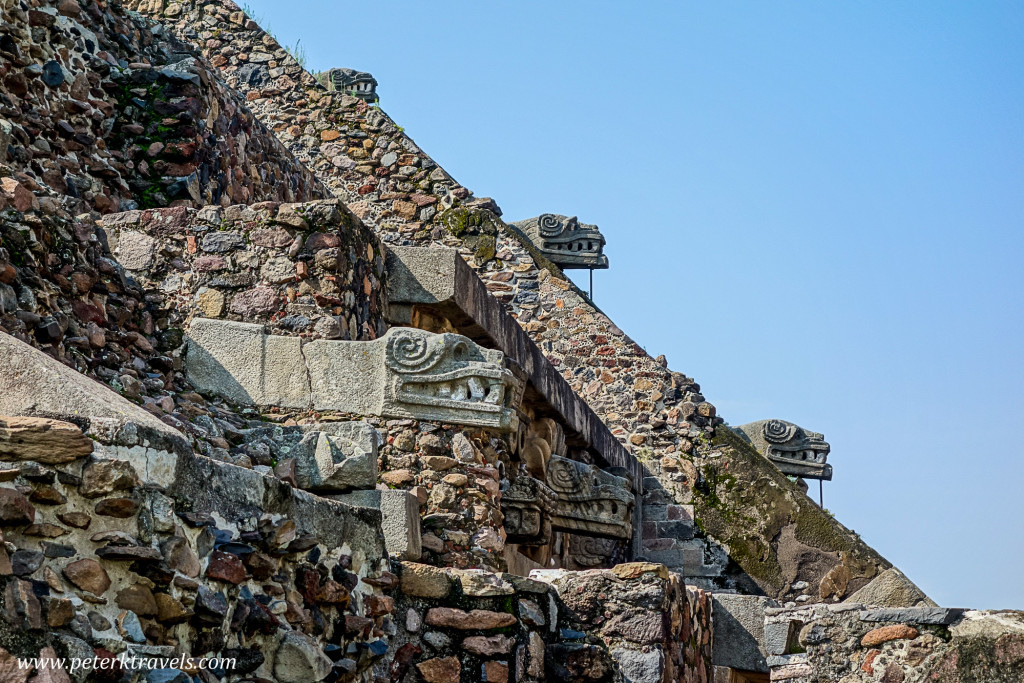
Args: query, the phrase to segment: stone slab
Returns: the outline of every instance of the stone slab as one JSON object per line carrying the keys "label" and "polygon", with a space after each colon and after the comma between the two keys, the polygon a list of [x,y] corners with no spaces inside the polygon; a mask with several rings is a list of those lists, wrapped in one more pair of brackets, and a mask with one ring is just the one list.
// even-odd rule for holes
{"label": "stone slab", "polygon": [[[778,602],[768,597],[731,594],[714,594],[712,611],[713,627],[713,653],[715,665],[750,671],[768,672],[766,661],[767,652],[765,642],[765,608],[778,607]],[[788,625],[785,634],[788,636]]]}
{"label": "stone slab", "polygon": [[310,383],[299,338],[265,334],[263,325],[201,318],[193,319],[188,331],[188,343],[185,359],[185,371],[190,383],[200,392],[219,395],[241,405],[271,405],[289,408],[309,408],[311,403]]}
{"label": "stone slab", "polygon": [[138,445],[181,454],[192,452],[188,442],[182,434],[104,385],[73,370],[45,354],[5,333],[0,332],[0,357],[3,367],[0,377],[0,415],[46,417],[75,423],[100,442],[129,447]]}
{"label": "stone slab", "polygon": [[379,489],[355,491],[330,497],[349,505],[379,510],[382,517],[382,525],[385,547],[392,558],[411,561],[418,560],[422,554],[419,506],[416,496],[407,491],[395,489]]}
{"label": "stone slab", "polygon": [[947,625],[951,624],[960,618],[966,610],[958,608],[922,607],[913,607],[911,608],[874,608],[863,610],[859,613],[860,620],[871,622],[895,622],[907,624],[924,624]]}

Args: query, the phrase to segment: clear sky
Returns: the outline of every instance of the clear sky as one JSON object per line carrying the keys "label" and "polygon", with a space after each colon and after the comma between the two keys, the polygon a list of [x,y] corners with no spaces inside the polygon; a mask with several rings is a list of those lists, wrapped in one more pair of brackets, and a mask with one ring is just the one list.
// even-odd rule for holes
{"label": "clear sky", "polygon": [[825,486],[825,505],[943,605],[1024,609],[1024,98],[1024,4],[1015,1],[791,2],[354,2],[249,0],[249,4],[285,45],[300,40],[313,70],[344,66],[369,71],[379,80],[380,105],[438,162],[479,196],[494,196],[509,221],[555,211],[602,227],[612,268],[595,274],[595,301],[650,354],[666,354],[672,368],[692,376],[731,425],[764,418],[783,418],[826,434],[836,478]]}

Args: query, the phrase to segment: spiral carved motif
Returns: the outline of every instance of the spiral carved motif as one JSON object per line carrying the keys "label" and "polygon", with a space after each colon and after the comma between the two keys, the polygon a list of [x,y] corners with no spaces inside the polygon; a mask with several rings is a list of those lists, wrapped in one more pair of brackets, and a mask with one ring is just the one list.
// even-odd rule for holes
{"label": "spiral carved motif", "polygon": [[443,345],[431,342],[429,338],[410,332],[400,332],[392,337],[389,341],[387,352],[388,364],[397,371],[405,374],[422,372],[428,370],[440,361],[444,353]]}
{"label": "spiral carved motif", "polygon": [[538,224],[540,235],[546,238],[551,238],[560,234],[563,230],[563,226],[562,222],[557,216],[550,214],[543,214],[538,219]]}
{"label": "spiral carved motif", "polygon": [[779,420],[770,420],[763,425],[763,434],[766,441],[777,444],[785,443],[793,438],[796,432],[796,425],[788,424]]}
{"label": "spiral carved motif", "polygon": [[552,458],[548,464],[547,473],[548,484],[555,490],[578,492],[583,489],[583,478],[580,473],[571,461],[566,461],[559,458]]}

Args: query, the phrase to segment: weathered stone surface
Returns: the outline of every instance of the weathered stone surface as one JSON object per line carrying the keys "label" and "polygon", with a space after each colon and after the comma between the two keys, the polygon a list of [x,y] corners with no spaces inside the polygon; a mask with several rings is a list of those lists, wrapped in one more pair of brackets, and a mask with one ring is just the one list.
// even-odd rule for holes
{"label": "weathered stone surface", "polygon": [[92,498],[107,495],[116,491],[128,491],[134,489],[139,483],[138,475],[130,463],[118,460],[96,459],[87,464],[83,469],[80,490],[82,495]]}
{"label": "weathered stone surface", "polygon": [[149,617],[157,615],[158,611],[156,600],[151,590],[143,585],[133,585],[125,588],[118,592],[115,599],[117,606],[123,609],[132,611],[139,616]]}
{"label": "weathered stone surface", "polygon": [[125,230],[119,233],[117,237],[117,245],[114,249],[114,253],[120,263],[128,270],[143,270],[148,268],[153,264],[156,245],[156,240],[147,234],[135,231]]}
{"label": "weathered stone surface", "polygon": [[274,669],[274,675],[283,683],[308,683],[323,680],[331,671],[332,662],[321,650],[315,641],[308,636],[294,632],[287,632],[283,638],[275,656]]}
{"label": "weathered stone surface", "polygon": [[191,450],[183,435],[154,417],[146,411],[94,381],[78,373],[34,348],[0,331],[0,357],[4,358],[5,371],[0,374],[0,414],[72,419],[77,419],[86,414],[93,423],[100,419],[108,421],[112,428],[106,431],[119,435],[129,430],[141,437],[148,439],[152,447],[163,448],[178,453]]}
{"label": "weathered stone surface", "polygon": [[881,573],[865,586],[848,597],[844,602],[884,607],[913,607],[936,606],[929,598],[901,572],[895,568],[889,568]]}
{"label": "weathered stone surface", "polygon": [[403,593],[411,596],[427,598],[444,598],[450,593],[452,582],[447,573],[442,569],[428,565],[406,561],[398,563],[401,568],[400,575],[400,586]]}
{"label": "weathered stone surface", "polygon": [[377,445],[379,437],[373,428],[362,422],[330,423],[323,425],[324,431],[310,433],[303,441],[303,447],[294,449],[296,482],[302,489],[320,492],[345,491],[355,489],[373,489],[377,479]]}
{"label": "weathered stone surface", "polygon": [[232,554],[216,550],[211,555],[209,564],[207,568],[207,577],[235,584],[239,584],[245,581],[247,574],[246,570],[240,558]]}
{"label": "weathered stone surface", "polygon": [[483,680],[487,683],[506,683],[509,679],[509,667],[505,662],[497,661],[485,661],[482,666]]}
{"label": "weathered stone surface", "polygon": [[619,647],[612,650],[612,656],[618,664],[625,680],[634,683],[660,683],[664,678],[664,655],[659,649],[654,648],[645,652],[628,648]]}
{"label": "weathered stone surface", "polygon": [[90,559],[82,559],[67,565],[63,571],[64,575],[77,587],[99,596],[103,594],[111,584],[110,579],[105,570],[97,561]]}
{"label": "weathered stone surface", "polygon": [[11,460],[31,460],[46,464],[56,464],[70,462],[90,454],[93,450],[93,443],[76,425],[46,418],[24,417],[0,417],[0,459]]}
{"label": "weathered stone surface", "polygon": [[964,614],[965,610],[956,608],[922,607],[912,607],[908,608],[873,608],[860,611],[859,616],[862,621],[871,622],[898,622],[924,624],[949,625],[956,621]]}
{"label": "weathered stone surface", "polygon": [[428,610],[425,621],[432,626],[458,629],[463,630],[488,630],[510,626],[517,623],[517,618],[510,614],[485,610],[475,609],[468,612],[454,608],[442,607],[435,607]]}
{"label": "weathered stone surface", "polygon": [[452,570],[458,580],[463,593],[468,596],[475,597],[492,597],[502,595],[510,595],[515,593],[515,587],[499,575],[481,570]]}
{"label": "weathered stone surface", "polygon": [[500,635],[494,636],[472,636],[465,638],[462,642],[461,649],[474,654],[487,657],[491,657],[503,654],[508,654],[515,643],[514,639]]}

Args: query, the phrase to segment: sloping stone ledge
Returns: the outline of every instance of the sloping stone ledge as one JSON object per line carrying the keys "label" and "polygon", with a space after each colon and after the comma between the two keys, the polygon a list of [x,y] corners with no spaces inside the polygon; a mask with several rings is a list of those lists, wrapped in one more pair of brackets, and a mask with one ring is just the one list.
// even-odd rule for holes
{"label": "sloping stone ledge", "polygon": [[389,287],[389,308],[392,324],[414,325],[414,314],[428,313],[446,320],[460,333],[486,347],[498,349],[524,369],[528,382],[527,395],[548,409],[540,416],[555,418],[566,429],[566,441],[573,446],[588,448],[598,457],[602,465],[626,468],[633,476],[636,493],[642,493],[642,466],[618,441],[594,412],[575,392],[544,356],[542,351],[490,293],[473,270],[462,259],[455,249],[402,247],[389,247],[386,264]]}
{"label": "sloping stone ledge", "polygon": [[392,329],[380,340],[361,342],[317,340],[304,344],[301,339],[267,334],[262,325],[203,318],[196,318],[189,327],[185,367],[186,379],[199,391],[222,396],[238,404],[338,411],[361,415],[432,420],[511,431],[517,427],[522,384],[504,364],[504,353],[481,348],[460,334],[437,334],[405,328]]}
{"label": "sloping stone ledge", "polygon": [[42,352],[0,331],[0,356],[3,366],[0,376],[0,415],[43,417],[66,421],[77,425],[96,441],[113,448],[139,448],[163,451],[180,455],[192,452],[186,437],[136,405],[118,395],[105,386],[73,370]]}

